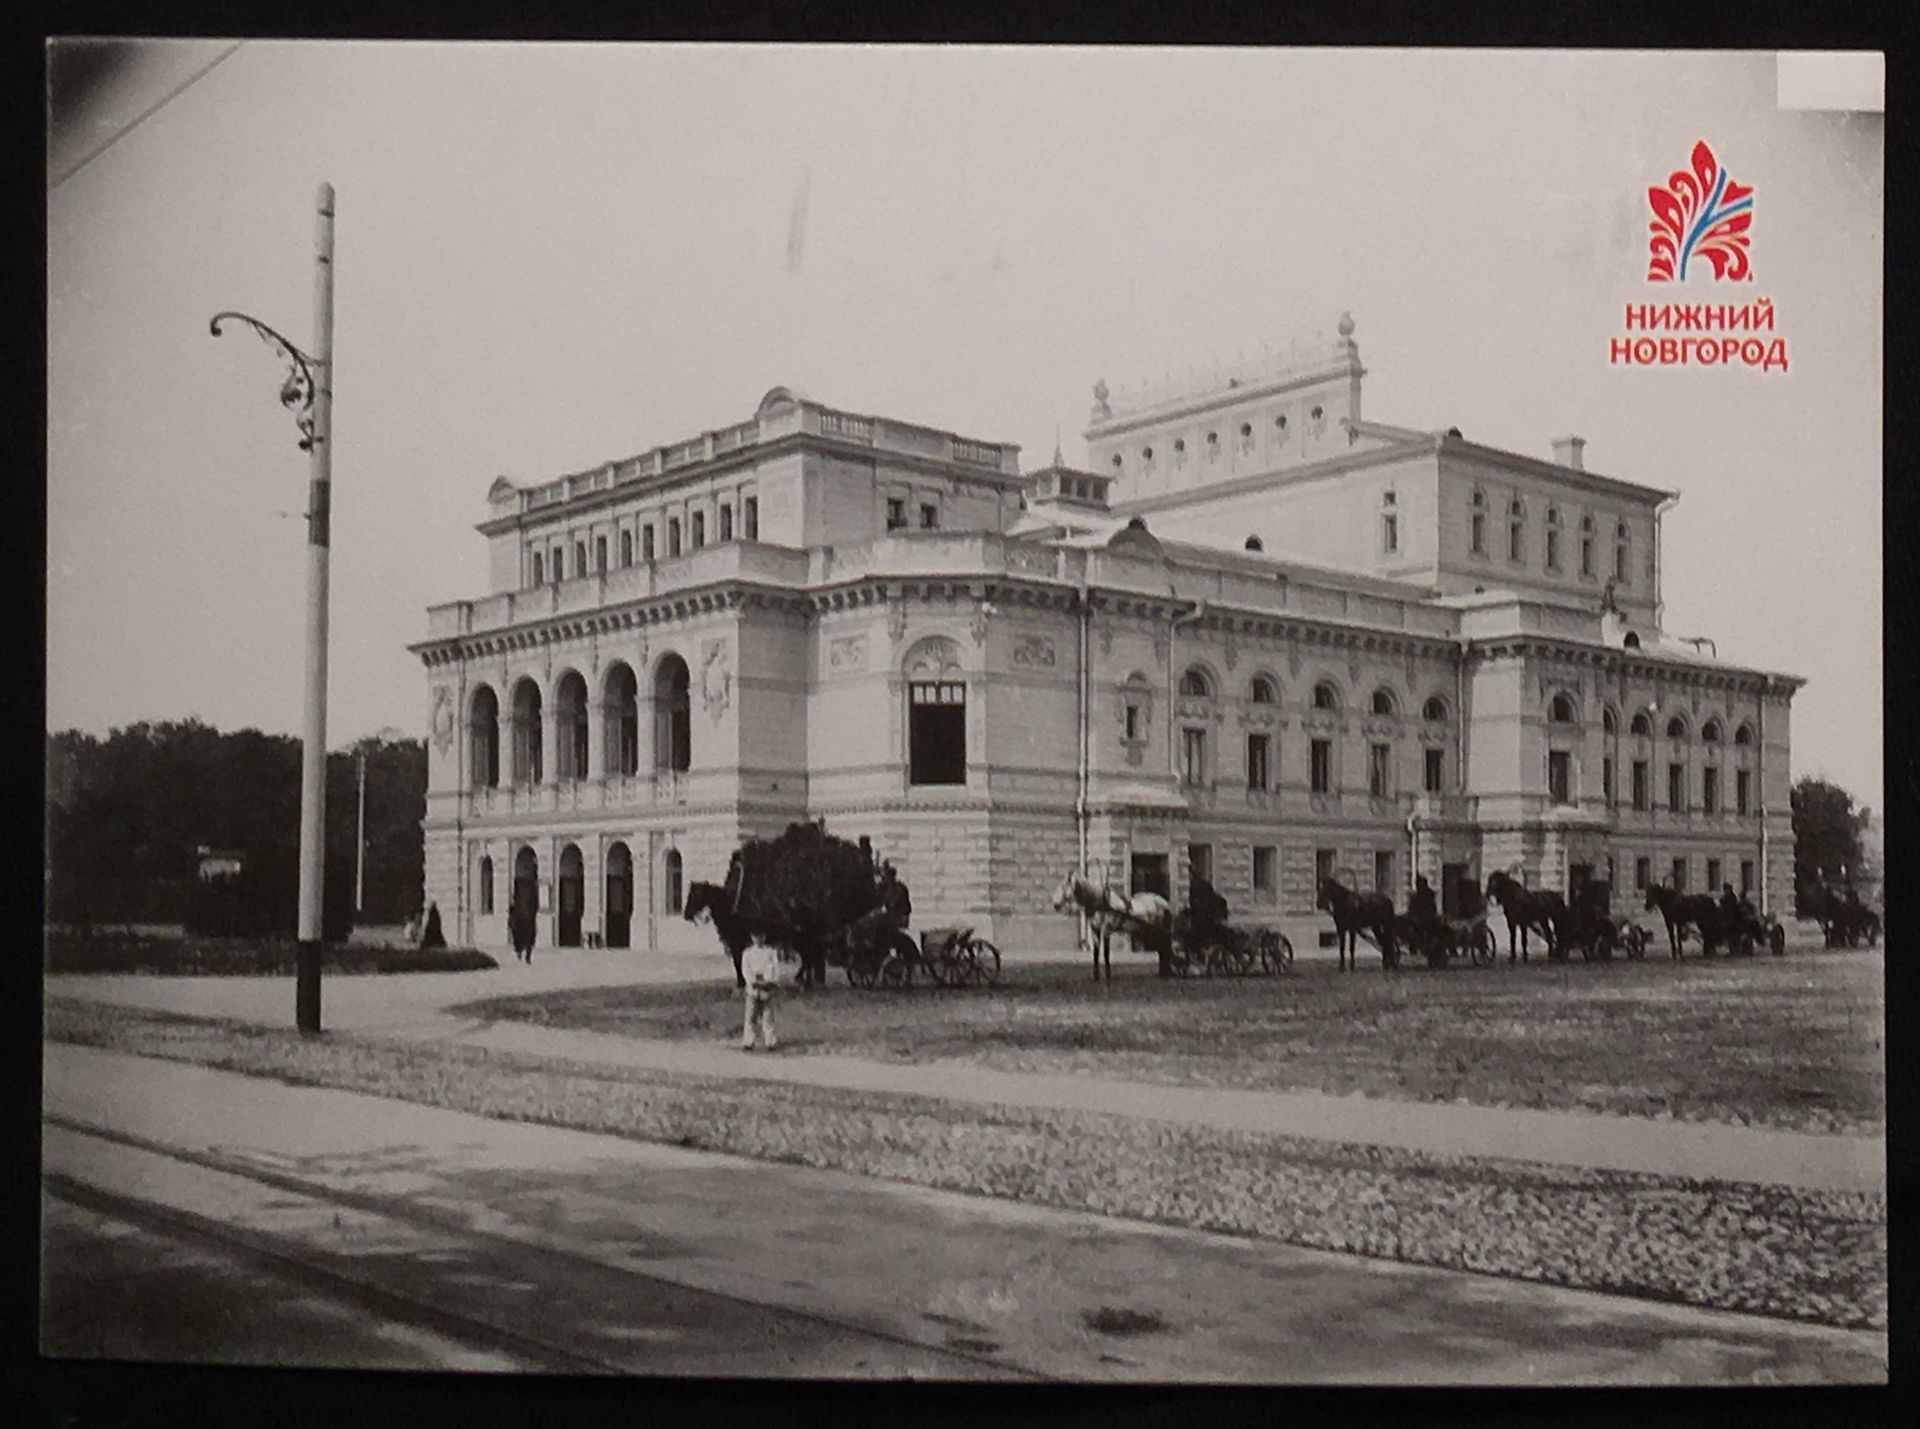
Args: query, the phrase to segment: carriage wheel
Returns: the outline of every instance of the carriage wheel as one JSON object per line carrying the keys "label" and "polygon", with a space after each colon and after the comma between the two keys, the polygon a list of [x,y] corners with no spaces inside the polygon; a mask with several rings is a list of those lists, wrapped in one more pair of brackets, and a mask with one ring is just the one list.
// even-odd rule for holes
{"label": "carriage wheel", "polygon": [[897,954],[889,952],[880,966],[878,980],[881,986],[891,989],[896,989],[910,986],[913,978],[913,969],[911,964]]}
{"label": "carriage wheel", "polygon": [[1490,927],[1482,922],[1473,934],[1469,949],[1472,962],[1476,965],[1484,967],[1492,965],[1497,958],[1497,941]]}
{"label": "carriage wheel", "polygon": [[1624,947],[1629,960],[1637,961],[1643,958],[1646,950],[1647,942],[1646,930],[1636,925],[1628,927],[1624,934]]}
{"label": "carriage wheel", "polygon": [[990,986],[997,986],[1002,972],[1002,959],[999,949],[988,940],[975,938],[973,942],[976,969],[979,978]]}
{"label": "carriage wheel", "polygon": [[1294,950],[1290,940],[1285,935],[1268,930],[1262,935],[1261,954],[1262,967],[1267,973],[1272,974],[1290,970],[1294,959]]}
{"label": "carriage wheel", "polygon": [[950,961],[950,949],[943,949],[925,960],[926,969],[932,981],[938,986],[945,987],[951,985],[952,965]]}

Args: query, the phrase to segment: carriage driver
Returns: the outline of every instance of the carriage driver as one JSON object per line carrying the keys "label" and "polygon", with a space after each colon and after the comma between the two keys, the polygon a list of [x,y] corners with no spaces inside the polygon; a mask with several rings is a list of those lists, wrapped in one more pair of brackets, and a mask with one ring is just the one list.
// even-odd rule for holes
{"label": "carriage driver", "polygon": [[777,1047],[774,1019],[774,1006],[777,995],[781,966],[779,953],[756,930],[741,958],[740,970],[745,982],[744,994],[745,1010],[742,1038],[742,1050],[753,1051],[756,1045],[756,1030],[764,1034],[764,1048],[770,1052]]}

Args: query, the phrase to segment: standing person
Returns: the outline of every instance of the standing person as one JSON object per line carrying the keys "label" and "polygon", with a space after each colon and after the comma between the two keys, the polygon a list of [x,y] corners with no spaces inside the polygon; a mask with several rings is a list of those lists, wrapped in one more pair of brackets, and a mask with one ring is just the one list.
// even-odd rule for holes
{"label": "standing person", "polygon": [[524,899],[516,896],[509,910],[509,933],[517,957],[530,965],[533,939],[533,920],[532,911]]}
{"label": "standing person", "polygon": [[741,957],[741,971],[745,978],[742,1048],[747,1051],[755,1051],[757,1030],[764,1035],[764,1048],[770,1052],[777,1047],[774,1020],[774,1006],[777,995],[780,970],[780,955],[756,932]]}

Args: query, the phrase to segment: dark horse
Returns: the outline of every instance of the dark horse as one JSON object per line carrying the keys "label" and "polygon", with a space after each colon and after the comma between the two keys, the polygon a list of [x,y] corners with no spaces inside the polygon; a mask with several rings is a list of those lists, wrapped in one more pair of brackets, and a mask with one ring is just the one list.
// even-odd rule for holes
{"label": "dark horse", "polygon": [[1559,947],[1555,930],[1565,919],[1568,910],[1565,901],[1556,891],[1529,889],[1505,871],[1496,871],[1487,879],[1487,897],[1499,904],[1508,926],[1510,963],[1518,956],[1521,961],[1527,961],[1529,932],[1539,932],[1546,942],[1549,957],[1556,956]]}
{"label": "dark horse", "polygon": [[725,888],[705,882],[695,881],[690,885],[682,914],[688,921],[697,923],[703,915],[710,921],[734,967],[737,988],[745,988],[745,982],[741,967],[742,955],[751,938],[751,931],[746,920],[732,910]]}
{"label": "dark horse", "polygon": [[1648,889],[1644,908],[1661,913],[1669,935],[1671,956],[1680,959],[1687,928],[1692,927],[1700,934],[1703,956],[1712,956],[1715,945],[1725,939],[1727,917],[1713,898],[1705,894],[1685,894],[1665,885],[1653,884]]}
{"label": "dark horse", "polygon": [[1320,883],[1316,906],[1332,914],[1337,936],[1340,969],[1357,968],[1357,950],[1359,935],[1366,934],[1381,950],[1384,970],[1393,968],[1398,963],[1398,946],[1394,934],[1395,913],[1392,900],[1381,893],[1358,893],[1330,876]]}

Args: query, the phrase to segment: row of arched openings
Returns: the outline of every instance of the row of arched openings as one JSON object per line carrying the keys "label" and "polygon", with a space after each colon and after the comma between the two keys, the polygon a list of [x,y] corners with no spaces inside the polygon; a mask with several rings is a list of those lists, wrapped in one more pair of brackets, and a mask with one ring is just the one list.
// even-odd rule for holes
{"label": "row of arched openings", "polygon": [[[686,771],[691,765],[690,671],[683,657],[669,653],[655,668],[648,704],[651,714],[651,767],[657,771]],[[630,665],[616,660],[602,679],[603,721],[599,736],[606,752],[606,774],[633,775],[640,771],[642,714],[639,683]],[[565,672],[554,687],[553,753],[555,778],[562,783],[586,779],[590,771],[591,718],[586,680],[578,671]],[[538,784],[546,778],[546,751],[543,729],[543,697],[538,682],[525,676],[513,685],[506,729],[507,778],[515,785]],[[499,698],[490,685],[480,684],[471,696],[469,717],[470,777],[474,787],[498,787],[502,781],[502,725]]]}
{"label": "row of arched openings", "polygon": [[[607,947],[631,947],[634,900],[633,859],[627,844],[617,841],[608,847],[605,862],[602,936]],[[570,843],[561,850],[555,888],[557,921],[555,935],[558,946],[581,946],[584,940],[585,877],[583,856],[578,846]],[[508,911],[516,907],[539,908],[539,857],[531,847],[522,846],[514,856],[512,885],[509,891]],[[496,912],[495,867],[491,856],[482,855],[477,872],[477,903],[480,916],[493,916]],[[669,914],[680,911],[683,896],[681,855],[677,849],[668,849],[664,861],[666,903]]]}
{"label": "row of arched openings", "polygon": [[[1183,675],[1179,687],[1180,696],[1188,698],[1211,699],[1216,695],[1213,677],[1204,668],[1189,667]],[[1335,683],[1323,680],[1314,686],[1311,697],[1312,708],[1322,711],[1338,711],[1344,707],[1343,695]],[[1258,705],[1278,704],[1278,684],[1268,675],[1254,675],[1248,684],[1248,697],[1251,703]],[[1367,707],[1374,716],[1392,716],[1400,713],[1400,703],[1394,692],[1382,685],[1372,693]],[[1449,716],[1449,707],[1444,697],[1435,694],[1426,700],[1422,708],[1422,717],[1429,722],[1444,722]]]}
{"label": "row of arched openings", "polygon": [[[1653,712],[1644,709],[1635,712],[1629,723],[1629,733],[1635,737],[1652,738],[1656,726]],[[1716,716],[1708,719],[1700,728],[1700,742],[1705,745],[1720,745],[1726,742],[1724,722]],[[1670,741],[1686,741],[1690,736],[1689,723],[1684,715],[1674,714],[1666,721],[1664,729],[1665,738]],[[1557,722],[1572,722],[1576,718],[1571,701],[1566,695],[1555,697],[1550,717]],[[1742,722],[1735,730],[1731,742],[1738,747],[1751,746],[1755,739],[1752,724]],[[1602,714],[1603,732],[1610,736],[1619,734],[1618,717],[1613,708],[1607,707]]]}

